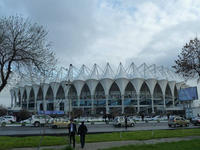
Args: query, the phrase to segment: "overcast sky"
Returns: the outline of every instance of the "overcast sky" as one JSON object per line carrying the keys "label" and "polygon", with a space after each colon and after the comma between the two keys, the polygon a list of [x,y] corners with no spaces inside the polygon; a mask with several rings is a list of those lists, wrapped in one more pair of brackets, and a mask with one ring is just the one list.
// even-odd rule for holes
{"label": "overcast sky", "polygon": [[[85,64],[90,67],[95,63],[104,66],[106,62],[110,62],[115,68],[121,61],[125,66],[131,62],[133,62],[138,65],[142,64],[142,63],[163,65],[169,67],[172,65],[180,52],[184,44],[193,38],[200,35],[200,0],[115,0],[31,0],[0,0],[0,17],[14,15],[18,14],[24,17],[29,17],[32,21],[44,26],[49,31],[48,38],[53,44],[52,50],[55,52],[61,66],[68,67],[71,63],[78,67],[82,64]],[[7,88],[0,95],[0,103],[9,106],[10,104],[10,96]]]}

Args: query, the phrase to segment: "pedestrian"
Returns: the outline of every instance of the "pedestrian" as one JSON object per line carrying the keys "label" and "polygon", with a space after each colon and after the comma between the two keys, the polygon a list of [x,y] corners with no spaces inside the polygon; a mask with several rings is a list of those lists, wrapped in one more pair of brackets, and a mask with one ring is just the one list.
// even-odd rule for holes
{"label": "pedestrian", "polygon": [[84,148],[85,142],[85,136],[87,132],[88,131],[86,126],[84,124],[84,120],[79,127],[78,129],[78,133],[80,136],[81,148]]}
{"label": "pedestrian", "polygon": [[144,114],[141,115],[142,121],[144,121]]}
{"label": "pedestrian", "polygon": [[127,116],[125,116],[125,128],[127,131],[128,121]]}
{"label": "pedestrian", "polygon": [[76,125],[73,121],[73,118],[72,120],[71,118],[70,123],[68,127],[69,131],[70,143],[71,146],[71,142],[73,141],[73,148],[75,148],[75,136],[77,132]]}

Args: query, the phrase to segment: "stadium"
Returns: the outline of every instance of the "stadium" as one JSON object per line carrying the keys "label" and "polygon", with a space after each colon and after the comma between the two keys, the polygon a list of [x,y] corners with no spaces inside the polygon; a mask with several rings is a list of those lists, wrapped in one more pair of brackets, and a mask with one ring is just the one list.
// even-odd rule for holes
{"label": "stadium", "polygon": [[13,110],[20,109],[26,109],[32,112],[38,113],[55,114],[66,114],[80,108],[83,112],[83,115],[89,116],[94,114],[96,115],[109,114],[115,111],[122,114],[131,113],[141,113],[148,114],[161,112],[162,113],[168,110],[181,110],[177,96],[178,90],[185,85],[183,78],[171,70],[162,66],[152,65],[149,66],[144,63],[138,67],[133,63],[126,68],[120,63],[117,69],[114,71],[108,62],[103,70],[96,64],[90,69],[83,64],[79,70],[71,64],[68,69],[63,69],[63,68],[56,72],[55,77],[45,81],[23,82],[10,90],[11,98],[11,106]]}

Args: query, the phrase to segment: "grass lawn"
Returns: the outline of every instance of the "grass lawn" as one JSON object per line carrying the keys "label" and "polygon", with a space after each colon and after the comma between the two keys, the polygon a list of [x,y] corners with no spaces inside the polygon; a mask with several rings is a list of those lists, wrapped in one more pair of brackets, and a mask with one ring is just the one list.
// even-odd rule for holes
{"label": "grass lawn", "polygon": [[[40,142],[41,136],[24,137],[12,137],[2,136],[4,137],[0,137],[0,150],[4,150],[13,148],[28,147],[36,147],[38,146]],[[63,145],[67,144],[68,141],[66,137],[62,136],[64,137],[49,136],[45,136],[43,140],[42,141],[41,146],[48,146],[59,145]]]}
{"label": "grass lawn", "polygon": [[199,150],[200,148],[200,140],[191,140],[189,141],[185,141],[175,142],[167,143],[151,144],[137,145],[133,145],[118,147],[111,148],[107,149],[102,149],[105,150]]}
{"label": "grass lawn", "polygon": [[101,134],[93,134],[87,135],[86,140],[86,142],[94,142],[111,141],[116,141],[133,140],[145,140],[158,138],[162,138],[179,137],[200,135],[200,129],[177,129],[175,130],[154,130],[152,135],[152,131],[141,131],[125,132],[121,132],[121,136],[120,137],[120,132],[109,133]]}
{"label": "grass lawn", "polygon": [[[178,129],[174,130],[154,130],[152,135],[152,131],[140,131],[126,132],[122,132],[120,137],[120,132],[109,133],[101,134],[90,134],[86,136],[86,143],[92,142],[96,142],[115,141],[134,140],[143,140],[159,138],[181,137],[188,136],[195,136],[199,135],[200,137],[200,129]],[[28,147],[37,147],[39,143],[41,138],[40,136],[26,137],[11,137],[1,136],[0,139],[0,150],[3,150],[11,148]],[[68,138],[64,136],[45,136],[40,146],[64,145],[68,142]],[[79,138],[77,135],[77,142],[79,142]]]}

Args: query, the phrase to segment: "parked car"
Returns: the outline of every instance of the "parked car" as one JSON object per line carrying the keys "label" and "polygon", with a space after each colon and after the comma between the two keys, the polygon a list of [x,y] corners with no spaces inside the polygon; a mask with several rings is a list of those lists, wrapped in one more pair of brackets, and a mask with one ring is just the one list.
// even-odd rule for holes
{"label": "parked car", "polygon": [[168,121],[168,125],[169,127],[173,127],[182,126],[180,127],[185,126],[189,126],[189,121],[184,119],[183,117],[170,117]]}
{"label": "parked car", "polygon": [[[125,126],[125,117],[123,116],[118,116],[117,118],[116,116],[113,122],[113,125],[116,127],[121,127]],[[135,122],[131,119],[127,118],[127,126],[132,127],[136,126],[135,125]]]}
{"label": "parked car", "polygon": [[0,117],[0,126],[4,126],[2,127],[7,126],[5,125],[10,123],[10,121],[2,117]]}
{"label": "parked car", "polygon": [[6,115],[8,116],[3,116],[3,118],[7,119],[7,120],[11,122],[9,123],[13,123],[16,122],[16,117],[14,116],[10,116]]}
{"label": "parked car", "polygon": [[46,124],[49,124],[53,122],[53,118],[47,115],[33,115],[31,118],[31,124],[35,126],[36,127],[38,127],[42,125],[42,126]]}
{"label": "parked car", "polygon": [[21,124],[31,124],[31,119],[33,118],[28,118],[28,119],[20,121]]}
{"label": "parked car", "polygon": [[135,121],[141,121],[142,120],[141,116],[129,116],[128,118]]}
{"label": "parked car", "polygon": [[155,116],[151,119],[154,121],[156,121],[161,120],[161,116],[159,115]]}
{"label": "parked car", "polygon": [[70,123],[70,121],[54,121],[51,125],[51,127],[56,129],[57,128],[67,128]]}
{"label": "parked car", "polygon": [[66,122],[70,119],[67,117],[55,117],[57,118],[53,118],[53,122]]}
{"label": "parked car", "polygon": [[152,121],[153,119],[153,118],[149,116],[145,116],[144,119],[146,121]]}
{"label": "parked car", "polygon": [[156,116],[155,116],[151,119],[155,121],[161,120],[159,121],[163,120],[161,121],[165,120],[168,120],[167,116],[162,116],[158,115]]}
{"label": "parked car", "polygon": [[191,123],[196,126],[196,125],[200,125],[200,117],[195,117],[191,119]]}

